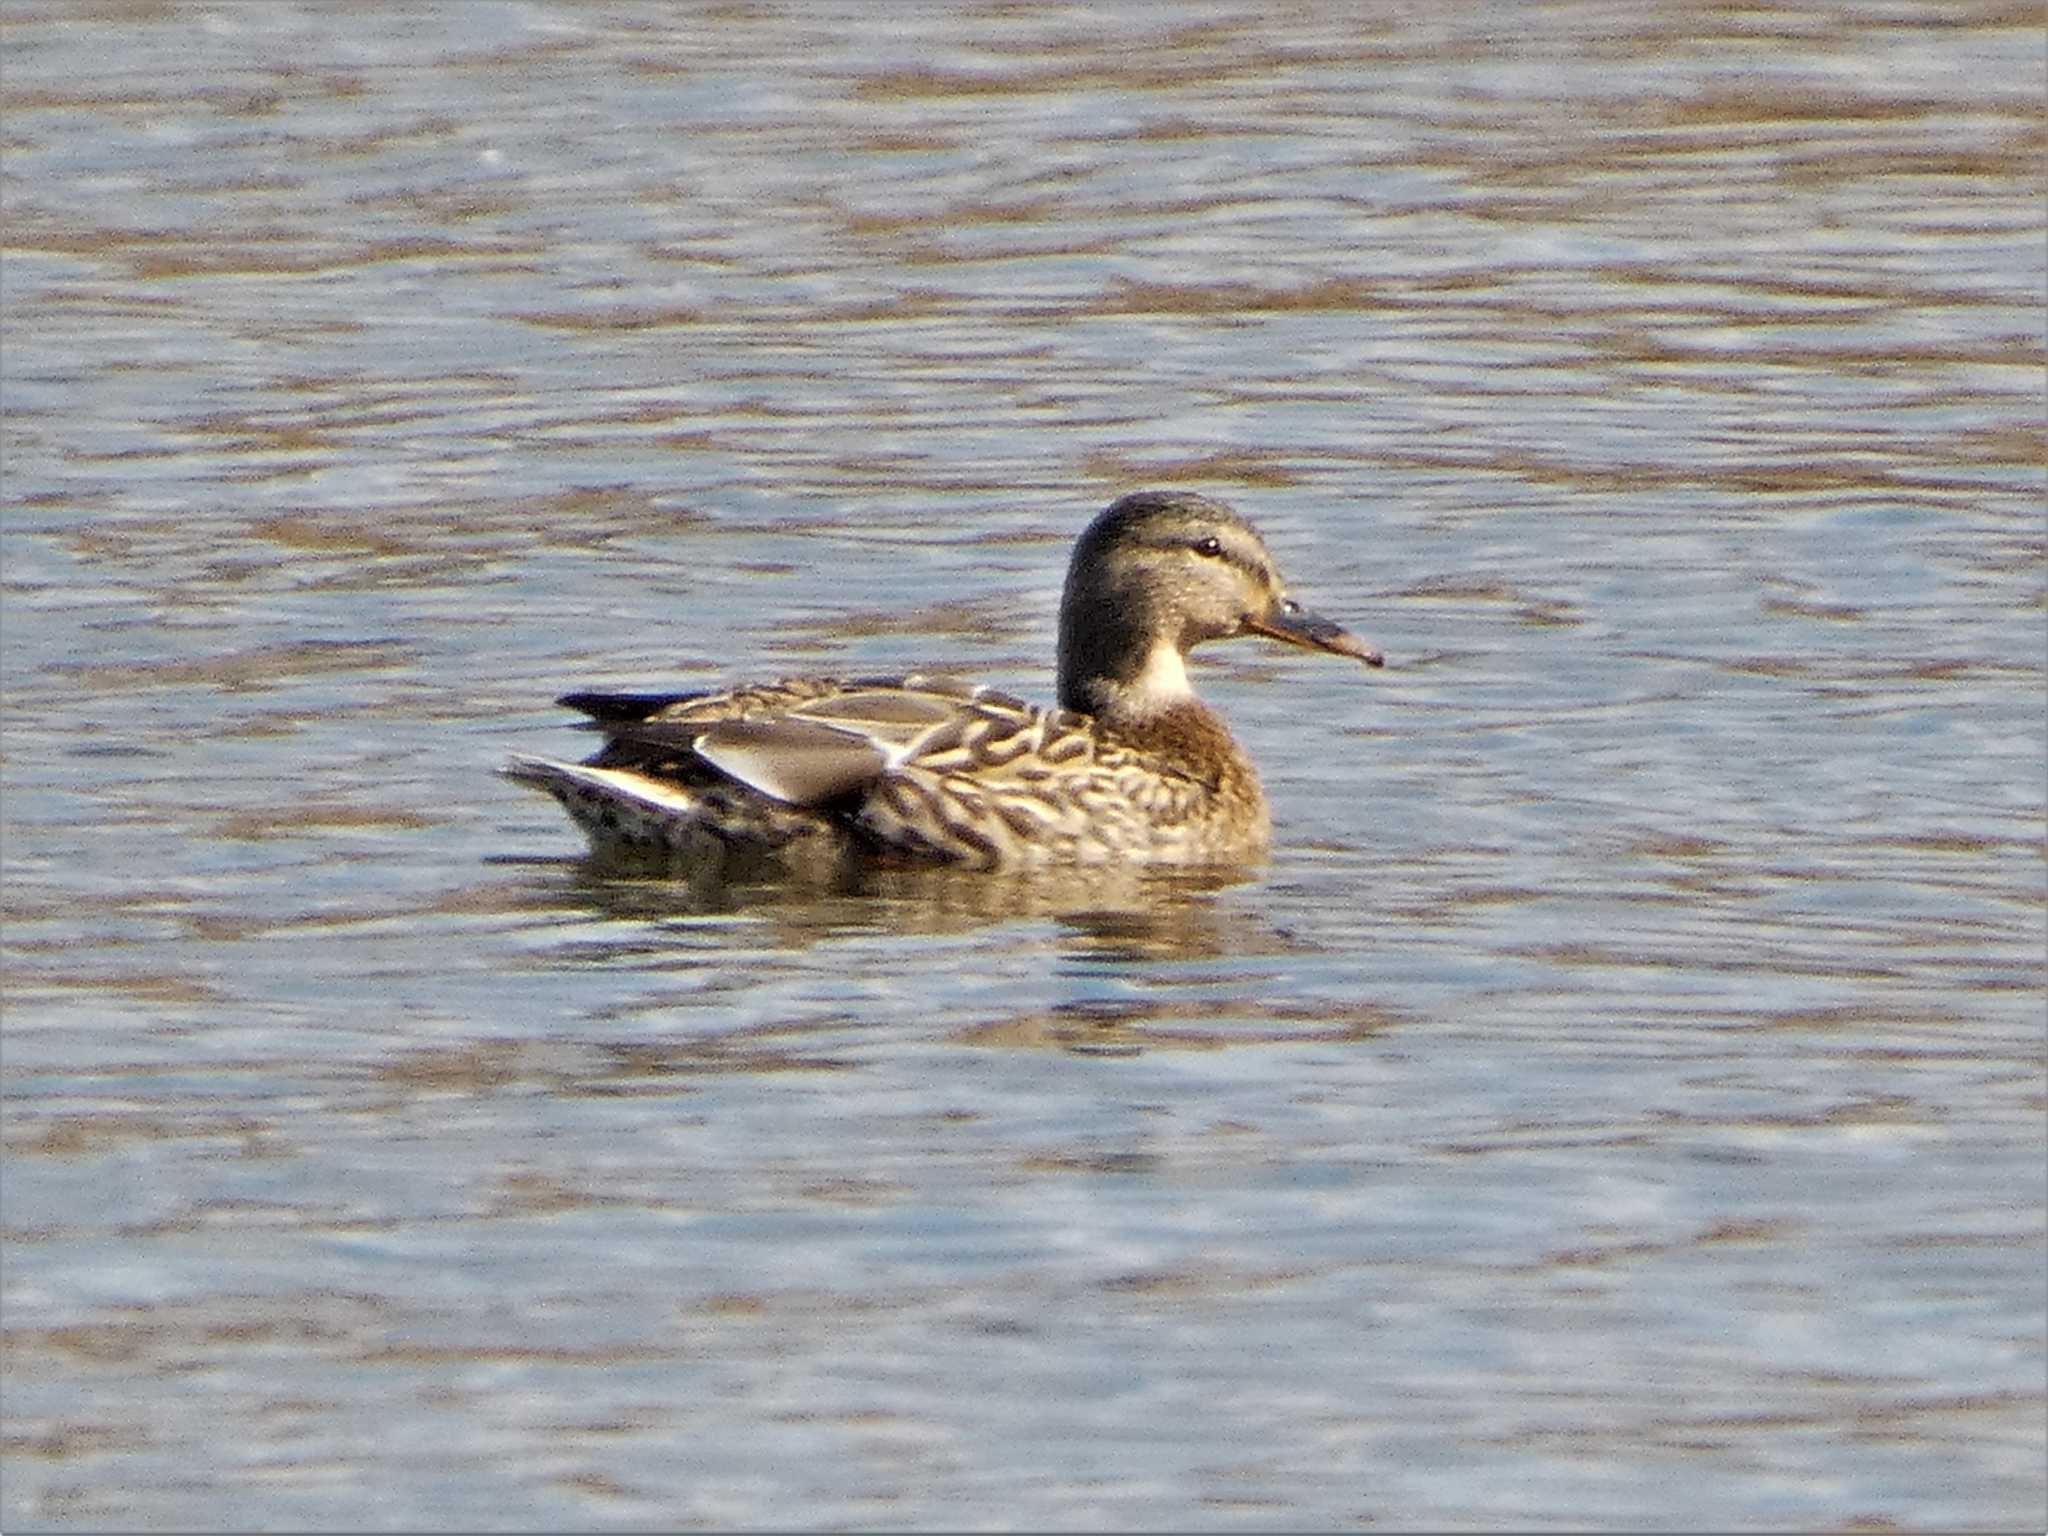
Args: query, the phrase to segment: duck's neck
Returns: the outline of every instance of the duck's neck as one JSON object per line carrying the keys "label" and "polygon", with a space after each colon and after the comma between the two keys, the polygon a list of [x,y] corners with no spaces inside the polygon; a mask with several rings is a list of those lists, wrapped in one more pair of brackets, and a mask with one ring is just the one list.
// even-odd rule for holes
{"label": "duck's neck", "polygon": [[1092,715],[1117,738],[1201,771],[1201,777],[1256,784],[1256,773],[1222,721],[1193,692],[1181,649],[1171,642],[1146,633],[1143,626],[1112,623],[1079,631],[1071,625],[1061,634],[1059,700],[1064,708]]}
{"label": "duck's neck", "polygon": [[1071,587],[1062,608],[1058,654],[1058,696],[1061,707],[1115,721],[1133,721],[1151,716],[1193,699],[1180,647],[1162,633],[1139,594],[1127,592],[1077,594]]}
{"label": "duck's neck", "polygon": [[1058,694],[1062,707],[1096,716],[1108,722],[1121,725],[1141,723],[1187,705],[1201,708],[1193,693],[1182,654],[1172,644],[1160,641],[1144,651],[1122,653],[1113,664],[1077,669],[1064,654]]}

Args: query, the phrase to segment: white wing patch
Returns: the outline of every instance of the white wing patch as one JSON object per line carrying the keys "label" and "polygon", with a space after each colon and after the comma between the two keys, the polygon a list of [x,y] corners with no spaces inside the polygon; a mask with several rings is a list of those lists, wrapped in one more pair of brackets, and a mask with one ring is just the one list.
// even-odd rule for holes
{"label": "white wing patch", "polygon": [[600,798],[620,800],[678,814],[691,814],[699,804],[694,794],[680,786],[630,770],[599,768],[540,757],[514,754],[504,772],[515,780],[552,792],[562,789],[594,791]]}

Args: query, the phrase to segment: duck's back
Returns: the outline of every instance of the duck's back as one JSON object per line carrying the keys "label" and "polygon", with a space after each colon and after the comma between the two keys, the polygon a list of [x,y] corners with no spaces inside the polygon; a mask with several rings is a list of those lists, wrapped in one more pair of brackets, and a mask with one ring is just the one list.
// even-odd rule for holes
{"label": "duck's back", "polygon": [[582,765],[523,757],[508,771],[556,797],[597,845],[663,849],[695,862],[768,857],[795,864],[857,856],[943,862],[986,868],[1122,861],[1218,863],[1256,855],[1268,839],[1265,802],[1250,764],[1215,717],[1194,701],[1137,730],[1112,731],[1086,715],[1037,708],[1006,694],[928,674],[852,679],[794,678],[695,695],[580,693],[563,697],[607,737],[602,749]]}

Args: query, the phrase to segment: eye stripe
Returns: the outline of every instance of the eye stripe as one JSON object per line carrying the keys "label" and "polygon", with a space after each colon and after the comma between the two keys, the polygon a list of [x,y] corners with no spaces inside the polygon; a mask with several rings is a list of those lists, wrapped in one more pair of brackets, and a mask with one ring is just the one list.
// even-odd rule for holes
{"label": "eye stripe", "polygon": [[1215,559],[1236,569],[1254,580],[1271,581],[1275,579],[1263,561],[1214,535],[1189,536],[1185,533],[1153,535],[1141,541],[1144,546],[1156,550],[1194,553],[1202,557]]}

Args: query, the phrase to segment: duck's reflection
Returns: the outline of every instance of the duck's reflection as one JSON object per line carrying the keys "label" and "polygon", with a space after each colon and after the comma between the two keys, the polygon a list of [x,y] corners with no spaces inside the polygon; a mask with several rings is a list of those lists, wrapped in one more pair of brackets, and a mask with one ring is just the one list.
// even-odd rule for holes
{"label": "duck's reflection", "polygon": [[[1226,894],[1259,878],[1257,868],[1190,871],[1073,868],[1014,875],[932,868],[850,868],[828,882],[712,879],[608,856],[550,863],[531,890],[531,910],[564,928],[561,963],[667,972],[712,966],[732,970],[734,986],[842,961],[823,950],[844,944],[864,976],[898,973],[884,991],[901,998],[930,994],[935,1028],[961,1045],[1115,1055],[1147,1050],[1355,1041],[1377,1036],[1400,1021],[1390,1012],[1361,999],[1317,995],[1298,986],[1300,968],[1321,951],[1276,925],[1253,901]],[[1037,975],[1048,960],[1067,980],[1047,988],[996,985],[965,998],[956,980],[934,985],[934,967]],[[777,1016],[722,1029],[725,1047],[744,1037],[764,1047],[791,1034],[844,1028],[851,1019]],[[1073,996],[1076,976],[1100,974],[1102,996]],[[686,994],[661,996],[652,1005],[701,1004],[708,994],[693,986]],[[601,937],[584,929],[592,918],[608,929]]]}
{"label": "duck's reflection", "polygon": [[850,866],[821,881],[709,876],[651,858],[604,854],[548,863],[534,890],[535,904],[608,920],[667,925],[717,924],[720,944],[737,948],[801,948],[854,936],[956,936],[1008,924],[1057,923],[1065,959],[1091,964],[1205,960],[1292,952],[1302,946],[1251,908],[1215,900],[1219,893],[1255,880],[1257,869],[1160,870],[1137,867],[1073,867],[1004,874],[946,868]]}

